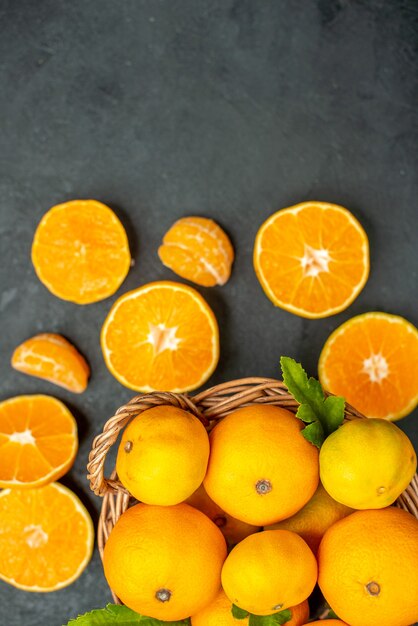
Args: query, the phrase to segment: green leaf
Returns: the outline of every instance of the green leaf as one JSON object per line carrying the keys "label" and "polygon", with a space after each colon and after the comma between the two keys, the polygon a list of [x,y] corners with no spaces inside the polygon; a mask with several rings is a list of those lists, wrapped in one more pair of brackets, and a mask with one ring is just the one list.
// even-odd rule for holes
{"label": "green leaf", "polygon": [[331,609],[330,610],[326,618],[327,619],[339,619],[339,618],[335,612]]}
{"label": "green leaf", "polygon": [[328,428],[329,432],[335,431],[343,422],[344,416],[345,401],[343,397],[335,396],[330,396],[325,399],[324,404],[324,410],[326,411]]}
{"label": "green leaf", "polygon": [[67,626],[100,626],[105,625],[112,626],[116,625],[123,626],[190,626],[190,619],[168,622],[149,617],[143,616],[133,611],[125,606],[109,604],[104,608],[94,610],[69,621]]}
{"label": "green leaf", "polygon": [[249,613],[243,609],[242,609],[234,604],[232,604],[232,609],[231,609],[233,617],[238,620],[244,619],[248,617]]}
{"label": "green leaf", "polygon": [[292,617],[291,609],[287,609],[271,615],[264,616],[249,614],[249,626],[279,626],[284,624],[290,621]]}
{"label": "green leaf", "polygon": [[326,398],[319,381],[313,378],[309,378],[301,365],[289,357],[281,357],[280,361],[282,372],[283,380],[289,391],[300,405],[296,414],[298,418],[308,424],[302,431],[304,437],[319,448],[322,444],[326,436],[337,429],[343,423],[345,400],[341,397],[330,396]]}
{"label": "green leaf", "polygon": [[305,439],[317,447],[320,448],[325,438],[323,428],[321,422],[315,420],[315,422],[308,424],[301,432]]}

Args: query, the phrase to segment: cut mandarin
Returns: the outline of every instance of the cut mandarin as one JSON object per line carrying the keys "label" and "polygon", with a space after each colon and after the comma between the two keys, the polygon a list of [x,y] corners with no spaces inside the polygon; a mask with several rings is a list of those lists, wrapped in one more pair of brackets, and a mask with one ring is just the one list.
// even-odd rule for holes
{"label": "cut mandarin", "polygon": [[57,334],[49,333],[43,333],[35,336],[25,341],[17,347],[13,354],[11,363],[13,368],[23,373],[44,379],[75,393],[82,393],[86,389],[90,371],[88,364],[75,347],[63,337]]}
{"label": "cut mandarin", "polygon": [[44,395],[22,395],[0,402],[0,488],[14,487],[25,488],[39,487],[59,478],[65,474],[73,464],[78,447],[77,428],[76,421],[68,409],[57,399]]}
{"label": "cut mandarin", "polygon": [[32,261],[39,279],[57,297],[79,304],[87,304],[101,300],[114,294],[125,278],[129,270],[131,260],[126,233],[120,221],[110,208],[96,200],[73,200],[53,207],[42,218],[36,230],[32,247]]}
{"label": "cut mandarin", "polygon": [[254,267],[258,278],[265,293],[275,305],[303,317],[310,318],[321,318],[335,314],[347,308],[358,295],[366,283],[369,272],[369,248],[367,235],[357,219],[346,209],[337,205],[319,202],[306,202],[278,211],[265,221],[257,233],[254,250]]}
{"label": "cut mandarin", "polygon": [[215,317],[209,306],[199,293],[191,287],[176,282],[162,281],[145,285],[120,297],[112,307],[104,323],[101,334],[101,344],[105,362],[110,371],[120,383],[131,389],[144,392],[159,390],[182,392],[197,388],[205,382],[213,372],[217,364],[219,356],[219,332]]}
{"label": "cut mandarin", "polygon": [[22,590],[37,592],[50,592],[66,587],[79,577],[89,562],[93,548],[94,532],[91,519],[87,511],[78,498],[72,491],[57,482],[44,487],[26,490],[16,489],[6,489],[0,492],[0,517],[1,521],[0,544],[0,579]]}
{"label": "cut mandarin", "polygon": [[234,250],[228,237],[220,226],[210,219],[199,217],[185,217],[176,221],[163,238],[163,243],[158,250],[158,254],[163,264],[181,277],[206,287],[225,284],[230,277],[232,264],[234,259]]}
{"label": "cut mandarin", "polygon": [[321,383],[326,390],[345,397],[347,401],[368,417],[396,420],[405,416],[416,407],[418,400],[418,331],[411,323],[399,316],[378,312],[371,312],[351,318],[334,331],[325,343],[320,356],[318,370]]}

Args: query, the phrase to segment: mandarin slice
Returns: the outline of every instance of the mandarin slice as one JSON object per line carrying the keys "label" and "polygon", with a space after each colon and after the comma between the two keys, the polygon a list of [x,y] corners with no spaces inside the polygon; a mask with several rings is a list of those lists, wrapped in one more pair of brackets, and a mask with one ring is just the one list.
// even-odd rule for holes
{"label": "mandarin slice", "polygon": [[101,345],[107,367],[119,382],[129,388],[144,392],[159,390],[182,392],[197,388],[205,382],[213,372],[217,364],[219,356],[219,332],[215,316],[203,297],[193,288],[179,283],[162,281],[145,285],[120,297],[112,307],[104,323],[101,334]]}
{"label": "mandarin slice", "polygon": [[42,218],[36,230],[32,246],[32,261],[39,279],[57,297],[79,304],[87,304],[101,300],[114,294],[123,282],[129,270],[131,260],[127,236],[123,226],[113,211],[105,205],[95,200],[74,200],[52,207]]}
{"label": "mandarin slice", "polygon": [[348,307],[358,295],[366,283],[369,272],[369,248],[367,236],[357,219],[346,209],[340,206],[321,202],[306,202],[277,212],[267,219],[258,231],[255,242],[253,261],[256,274],[265,293],[275,305],[303,317],[310,318],[323,318],[337,313]]}
{"label": "mandarin slice", "polygon": [[27,591],[40,592],[48,592],[57,590],[69,585],[79,577],[89,562],[93,548],[94,532],[91,518],[77,496],[69,489],[57,482],[37,489],[6,489],[0,492],[0,578],[13,586]]}
{"label": "mandarin slice", "polygon": [[206,287],[225,284],[229,279],[234,258],[234,251],[229,238],[220,226],[210,219],[199,217],[185,217],[176,221],[163,238],[163,243],[158,250],[158,254],[163,264],[172,270],[181,277]]}
{"label": "mandarin slice", "polygon": [[23,373],[41,378],[67,389],[75,393],[81,393],[85,391],[90,373],[89,366],[83,357],[73,345],[60,335],[51,333],[41,333],[25,341],[16,348],[13,354],[11,363],[13,368]]}
{"label": "mandarin slice", "polygon": [[0,403],[0,488],[10,487],[29,488],[42,486],[64,475],[73,464],[78,447],[77,428],[75,419],[63,403],[52,397],[45,395],[24,395],[11,398]]}
{"label": "mandarin slice", "polygon": [[328,391],[345,397],[347,401],[368,417],[396,420],[405,416],[415,408],[418,402],[418,331],[411,323],[402,317],[380,312],[370,312],[352,318],[337,328],[326,341],[319,359],[318,371],[321,384]]}

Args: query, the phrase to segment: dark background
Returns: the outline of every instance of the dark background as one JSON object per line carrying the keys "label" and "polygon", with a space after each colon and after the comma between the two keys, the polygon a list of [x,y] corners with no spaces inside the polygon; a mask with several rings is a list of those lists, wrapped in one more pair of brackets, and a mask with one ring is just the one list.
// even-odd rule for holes
{"label": "dark background", "polygon": [[[47,392],[64,400],[78,418],[81,448],[74,466],[62,482],[76,490],[96,520],[101,501],[89,492],[85,467],[92,439],[108,417],[134,394],[115,381],[105,367],[99,347],[99,330],[110,306],[119,294],[152,280],[177,278],[159,262],[156,251],[163,235],[177,217],[195,214],[214,218],[229,232],[237,253],[231,281],[222,288],[200,289],[215,311],[221,327],[221,361],[210,384],[248,375],[279,376],[279,358],[283,353],[301,360],[314,375],[321,347],[332,330],[351,316],[374,309],[399,314],[417,324],[417,113],[418,8],[415,1],[341,0],[96,0],[0,0],[0,169],[1,251],[0,272],[1,356],[0,399],[23,393]],[[317,321],[306,320],[275,308],[262,292],[252,268],[252,246],[258,226],[274,211],[310,198],[339,203],[351,209],[367,230],[371,247],[371,276],[364,290],[350,308],[337,316]],[[29,258],[34,230],[44,212],[56,203],[73,198],[97,198],[113,207],[126,227],[136,264],[116,296],[84,308],[53,297],[37,279]],[[97,552],[83,576],[69,588],[50,594],[30,594],[0,583],[0,624],[11,626],[59,626],[70,618],[110,600]],[[91,365],[92,377],[87,391],[81,397],[11,370],[8,360],[17,344],[38,332],[62,332],[85,354]],[[417,412],[399,423],[418,445]]]}

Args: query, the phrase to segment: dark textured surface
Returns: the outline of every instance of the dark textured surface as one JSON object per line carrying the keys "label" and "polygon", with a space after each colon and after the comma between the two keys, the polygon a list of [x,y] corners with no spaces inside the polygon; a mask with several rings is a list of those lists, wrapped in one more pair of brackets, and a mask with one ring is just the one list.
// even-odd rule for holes
{"label": "dark textured surface", "polygon": [[[100,502],[89,493],[84,470],[92,438],[104,422],[133,393],[119,385],[106,370],[99,347],[99,330],[113,298],[83,308],[54,298],[37,279],[30,261],[30,246],[35,227],[46,210],[58,202],[76,197],[97,197],[114,208],[127,228],[136,264],[117,295],[151,280],[175,277],[160,264],[156,251],[163,234],[177,217],[196,213],[217,219],[232,236],[237,255],[232,278],[226,287],[203,291],[221,323],[222,357],[211,383],[248,375],[278,376],[278,357],[285,353],[301,360],[314,375],[320,348],[330,332],[350,316],[373,309],[400,314],[417,324],[417,283],[416,242],[418,182],[416,177],[417,119],[417,7],[414,1],[319,0],[310,2],[267,0],[165,0],[92,1],[88,0],[0,0],[0,144],[1,261],[0,266],[1,359],[0,398],[44,391],[65,400],[79,420],[81,447],[75,466],[63,481],[78,492],[96,520]],[[319,321],[308,321],[274,308],[264,295],[253,273],[251,257],[254,237],[261,222],[275,210],[307,199],[318,199],[343,204],[352,210],[368,231],[371,247],[371,277],[360,297],[342,314]],[[110,598],[96,553],[89,567],[77,582],[63,591],[45,595],[24,593],[0,583],[0,626],[59,626],[78,613],[102,605]],[[42,330],[63,333],[81,349],[91,363],[92,377],[86,394],[77,396],[11,370],[8,359],[20,341]],[[417,413],[399,423],[418,445]]]}

